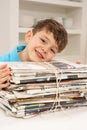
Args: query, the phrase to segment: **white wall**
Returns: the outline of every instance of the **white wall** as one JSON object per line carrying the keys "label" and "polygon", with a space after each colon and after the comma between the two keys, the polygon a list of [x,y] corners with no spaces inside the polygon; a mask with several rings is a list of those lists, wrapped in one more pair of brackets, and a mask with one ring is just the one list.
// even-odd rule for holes
{"label": "white wall", "polygon": [[19,24],[18,20],[19,12],[18,14],[19,4],[19,0],[0,0],[0,55],[4,54],[12,50],[14,47],[15,46],[18,44],[18,22]]}
{"label": "white wall", "polygon": [[10,0],[0,0],[0,55],[9,51],[10,43],[9,45],[10,41],[10,34],[9,36],[10,30],[10,20],[9,22],[10,18],[10,14],[9,16],[10,11],[9,8],[10,4]]}
{"label": "white wall", "polygon": [[[84,34],[85,46],[85,58],[84,56],[86,65],[87,63],[87,15],[86,17],[87,13],[86,14],[87,10],[87,0],[85,0],[85,4],[84,2],[85,6],[84,13],[85,21],[83,21],[84,23],[85,33]],[[83,44],[83,46],[84,46],[84,45]]]}

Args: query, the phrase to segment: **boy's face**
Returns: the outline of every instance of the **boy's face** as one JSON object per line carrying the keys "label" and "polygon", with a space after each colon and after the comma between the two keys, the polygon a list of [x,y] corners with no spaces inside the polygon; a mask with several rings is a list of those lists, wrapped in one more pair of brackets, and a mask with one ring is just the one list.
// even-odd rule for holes
{"label": "boy's face", "polygon": [[27,55],[28,57],[26,58],[30,61],[35,62],[47,62],[52,60],[52,59],[58,51],[58,47],[55,40],[54,39],[53,34],[50,32],[45,31],[47,30],[43,30],[39,32],[38,32],[34,35],[32,34],[34,33],[30,32],[28,33],[33,33],[31,34],[30,34],[28,38],[29,38],[28,44],[27,47]]}

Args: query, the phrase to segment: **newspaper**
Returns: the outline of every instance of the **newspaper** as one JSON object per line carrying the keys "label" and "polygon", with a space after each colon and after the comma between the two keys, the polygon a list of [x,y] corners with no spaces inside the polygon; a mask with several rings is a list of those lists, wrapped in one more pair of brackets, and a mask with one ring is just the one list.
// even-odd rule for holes
{"label": "newspaper", "polygon": [[[11,85],[8,87],[1,90],[0,91],[0,106],[4,111],[5,109],[6,113],[12,116],[19,118],[26,118],[41,114],[43,112],[51,111],[74,108],[75,107],[80,107],[87,106],[87,66],[82,64],[78,65],[67,61],[62,61],[56,62],[58,61],[54,61],[50,62],[16,62],[7,62],[8,65],[11,69],[11,77],[10,81]],[[2,63],[0,63],[0,64],[4,64]]]}

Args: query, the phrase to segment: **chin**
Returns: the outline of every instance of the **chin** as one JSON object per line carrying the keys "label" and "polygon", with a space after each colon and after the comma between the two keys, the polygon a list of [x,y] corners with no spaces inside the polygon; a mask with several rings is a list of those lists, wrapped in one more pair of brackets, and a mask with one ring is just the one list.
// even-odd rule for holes
{"label": "chin", "polygon": [[43,62],[43,59],[36,58],[34,61],[37,62]]}
{"label": "chin", "polygon": [[33,62],[41,62],[43,61],[36,59],[34,59],[29,61]]}

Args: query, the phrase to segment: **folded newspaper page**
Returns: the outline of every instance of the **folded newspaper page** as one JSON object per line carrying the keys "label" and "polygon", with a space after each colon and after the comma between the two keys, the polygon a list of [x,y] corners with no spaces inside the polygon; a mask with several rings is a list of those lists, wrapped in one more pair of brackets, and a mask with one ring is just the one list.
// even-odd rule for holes
{"label": "folded newspaper page", "polygon": [[[87,66],[81,64],[77,65],[67,61],[61,61],[63,60],[59,61],[45,62],[7,62],[8,65],[11,69],[11,77],[10,81],[11,85],[8,87],[0,90],[0,107],[8,114],[12,116],[22,118],[26,118],[41,114],[41,113],[46,112],[51,112],[60,110],[64,109],[64,110],[76,107],[82,107],[87,106]],[[2,63],[0,63],[0,64],[4,64]]]}

